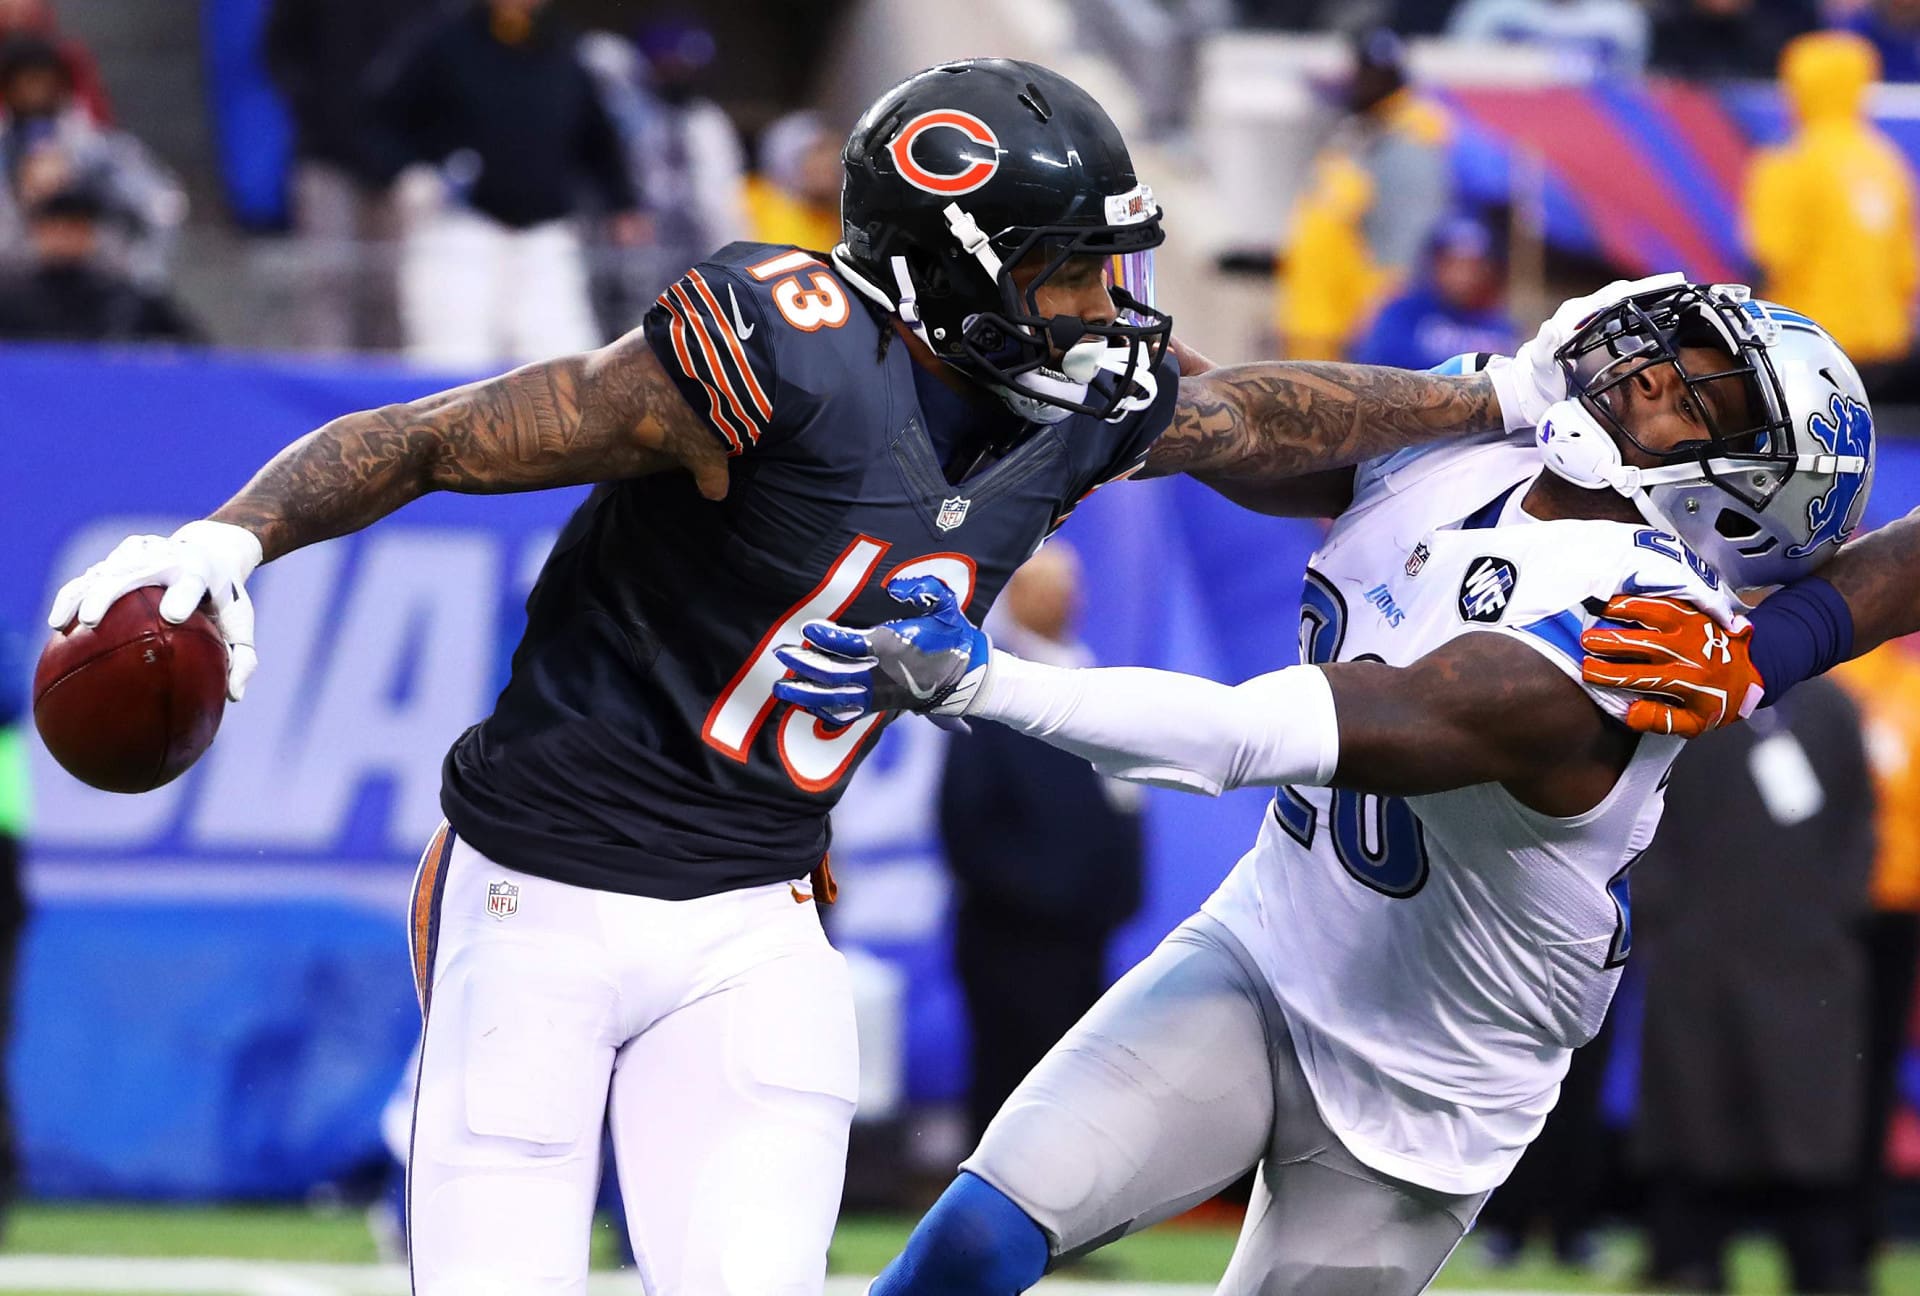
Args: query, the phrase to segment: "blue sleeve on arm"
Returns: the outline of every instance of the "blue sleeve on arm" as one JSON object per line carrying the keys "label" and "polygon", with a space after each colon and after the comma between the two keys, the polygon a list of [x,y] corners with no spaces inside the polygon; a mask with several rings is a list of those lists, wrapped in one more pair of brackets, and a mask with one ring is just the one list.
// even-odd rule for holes
{"label": "blue sleeve on arm", "polygon": [[1821,674],[1852,655],[1854,628],[1850,607],[1830,583],[1818,577],[1806,578],[1780,589],[1762,602],[1749,617],[1754,627],[1748,651],[1765,685],[1762,705],[1771,705],[1797,684]]}
{"label": "blue sleeve on arm", "polygon": [[1483,371],[1493,357],[1489,352],[1468,352],[1453,356],[1426,370],[1431,374],[1441,376],[1460,376]]}

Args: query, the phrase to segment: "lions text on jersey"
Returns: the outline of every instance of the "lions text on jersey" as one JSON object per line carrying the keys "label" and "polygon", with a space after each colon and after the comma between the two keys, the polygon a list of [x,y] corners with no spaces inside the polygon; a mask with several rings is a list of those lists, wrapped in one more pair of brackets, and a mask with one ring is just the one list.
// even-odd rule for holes
{"label": "lions text on jersey", "polygon": [[951,483],[937,448],[956,441],[952,404],[924,401],[907,345],[880,346],[883,323],[821,255],[791,247],[736,243],[691,269],[659,298],[643,327],[662,365],[733,456],[729,494],[719,503],[704,500],[684,474],[664,474],[598,487],[565,527],[528,601],[528,627],[493,715],[459,739],[446,763],[443,804],[454,830],[493,861],[548,878],[605,890],[676,899],[798,878],[818,864],[827,846],[827,814],[879,729],[879,716],[833,731],[771,696],[784,670],[772,652],[815,616],[871,625],[898,613],[882,587],[892,577],[926,572],[947,581],[978,620],[1014,571],[1087,492],[1134,471],[1170,420],[1178,376],[1171,357],[1160,366],[1154,403],[1108,421],[1082,414],[1032,428],[998,459]]}
{"label": "lions text on jersey", "polygon": [[[1252,950],[1280,1002],[1322,1115],[1356,1157],[1381,1172],[1451,1193],[1479,1192],[1501,1182],[1551,1110],[1571,1050],[1596,1034],[1631,944],[1627,870],[1652,839],[1678,739],[1648,736],[1602,803],[1576,818],[1555,819],[1524,806],[1496,783],[1403,799],[1321,787],[1280,788],[1256,844],[1205,906]],[[1642,525],[1596,520],[1533,521],[1520,503],[1542,466],[1529,440],[1498,439],[1396,455],[1362,468],[1353,501],[1311,560],[1302,601],[1301,658],[1313,663],[1370,659],[1403,666],[1462,634],[1497,633],[1527,644],[1580,684],[1580,636],[1617,592],[1690,590],[1703,603],[1722,597],[1716,576],[1672,536]],[[1618,719],[1630,698],[1581,684],[1597,706]]]}

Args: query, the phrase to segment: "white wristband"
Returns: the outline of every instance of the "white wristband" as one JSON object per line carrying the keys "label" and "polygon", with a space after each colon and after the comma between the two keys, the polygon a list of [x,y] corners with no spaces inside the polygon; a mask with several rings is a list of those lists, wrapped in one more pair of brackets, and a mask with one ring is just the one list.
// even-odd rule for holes
{"label": "white wristband", "polygon": [[[1534,427],[1538,419],[1529,416],[1530,405],[1527,399],[1533,388],[1532,378],[1515,359],[1495,355],[1488,362],[1484,370],[1494,389],[1501,411],[1504,430],[1509,434]],[[1542,405],[1537,395],[1531,405]]]}
{"label": "white wristband", "polygon": [[1138,668],[1069,669],[1028,662],[996,649],[968,716],[998,721],[1083,757],[1108,776],[1214,795],[1243,785],[1324,784],[1332,779],[1338,761],[1338,728],[1333,696],[1325,675],[1316,667],[1294,667],[1254,678],[1236,687],[1178,673]]}

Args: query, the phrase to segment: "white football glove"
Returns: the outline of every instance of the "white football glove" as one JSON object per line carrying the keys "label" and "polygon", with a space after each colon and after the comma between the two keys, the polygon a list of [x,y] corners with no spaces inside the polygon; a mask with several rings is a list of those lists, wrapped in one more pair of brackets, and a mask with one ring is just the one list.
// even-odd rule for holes
{"label": "white football glove", "polygon": [[212,616],[229,650],[228,697],[239,702],[258,663],[254,645],[254,612],[243,583],[264,557],[259,539],[243,527],[207,520],[188,523],[169,537],[133,536],[123,541],[104,559],[64,585],[56,596],[47,621],[53,629],[63,629],[75,620],[89,627],[97,625],[117,599],[136,589],[157,585],[165,589],[158,611],[167,622],[184,623],[205,597],[211,602]]}
{"label": "white football glove", "polygon": [[1565,372],[1555,356],[1590,318],[1630,297],[1669,290],[1687,282],[1679,271],[1633,280],[1615,280],[1593,293],[1563,302],[1532,339],[1520,347],[1513,358],[1494,357],[1486,369],[1500,403],[1506,431],[1510,432],[1536,427],[1552,405],[1569,397]]}

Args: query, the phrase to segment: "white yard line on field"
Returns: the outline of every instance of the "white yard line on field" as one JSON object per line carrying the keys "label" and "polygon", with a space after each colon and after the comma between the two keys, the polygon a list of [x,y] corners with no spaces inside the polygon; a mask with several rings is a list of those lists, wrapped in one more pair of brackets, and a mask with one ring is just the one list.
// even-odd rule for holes
{"label": "white yard line on field", "polygon": [[[0,1257],[0,1293],[23,1291],[191,1296],[409,1296],[406,1269],[396,1265],[308,1264],[213,1258],[82,1257],[15,1255]],[[1109,1283],[1068,1279],[1050,1279],[1034,1290],[1054,1296],[1097,1292],[1104,1296],[1211,1296],[1212,1286]],[[593,1296],[642,1296],[643,1289],[633,1275],[597,1274],[588,1286]],[[863,1296],[871,1279],[841,1276],[828,1279],[824,1296]],[[1547,1293],[1506,1292],[1498,1296],[1555,1296]],[[1450,1292],[1444,1296],[1492,1296],[1484,1293]]]}
{"label": "white yard line on field", "polygon": [[[165,1296],[409,1296],[406,1269],[396,1265],[309,1264],[213,1258],[103,1258],[15,1255],[0,1257],[0,1293],[12,1291],[151,1294]],[[1210,1296],[1210,1286],[1091,1284],[1054,1280],[1035,1290],[1062,1294],[1096,1287],[1104,1296]],[[637,1278],[629,1274],[596,1274],[588,1287],[593,1296],[644,1296]],[[870,1278],[837,1276],[827,1281],[825,1296],[864,1296]]]}

